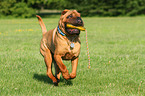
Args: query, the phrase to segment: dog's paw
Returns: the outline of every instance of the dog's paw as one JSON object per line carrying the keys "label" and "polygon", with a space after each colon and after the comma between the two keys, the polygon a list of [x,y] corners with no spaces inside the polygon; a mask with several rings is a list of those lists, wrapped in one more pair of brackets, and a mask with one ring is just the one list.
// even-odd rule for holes
{"label": "dog's paw", "polygon": [[53,82],[54,86],[58,86],[58,82]]}
{"label": "dog's paw", "polygon": [[56,78],[57,79],[57,83],[61,82],[60,81],[60,79]]}
{"label": "dog's paw", "polygon": [[74,79],[76,76],[76,74],[71,73],[70,75],[70,79]]}
{"label": "dog's paw", "polygon": [[62,74],[63,78],[67,80],[70,79],[70,76],[67,69],[67,72],[63,73]]}
{"label": "dog's paw", "polygon": [[63,75],[63,78],[67,80],[71,79],[70,78],[70,75]]}

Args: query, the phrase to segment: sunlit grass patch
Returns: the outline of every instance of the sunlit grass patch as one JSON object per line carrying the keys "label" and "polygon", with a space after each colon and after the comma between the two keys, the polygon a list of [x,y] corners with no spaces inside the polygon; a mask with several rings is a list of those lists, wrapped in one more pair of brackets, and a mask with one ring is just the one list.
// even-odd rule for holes
{"label": "sunlit grass patch", "polygon": [[[41,29],[37,20],[37,18],[31,19],[17,19],[9,20],[11,19],[0,20],[0,38],[0,96],[11,95],[29,95],[27,96],[36,95],[45,95],[78,96],[82,95],[93,96],[97,95],[119,96],[117,95],[125,96],[131,95],[135,96],[144,95],[145,83],[145,75],[144,67],[145,57],[145,26],[144,28],[145,22],[144,23],[145,17],[131,17],[133,18],[125,17],[120,17],[114,18],[110,17],[102,18],[90,17],[92,18],[83,18],[86,27],[88,32],[88,38],[89,48],[91,60],[91,68],[89,69],[87,68],[88,64],[87,51],[85,39],[85,32],[81,32],[80,39],[81,37],[81,50],[77,72],[77,76],[74,80],[66,81],[61,77],[61,81],[58,87],[54,87],[51,80],[46,76],[46,69],[45,64],[43,58],[40,54],[39,50],[40,46],[40,41],[42,37]],[[58,18],[46,18],[42,20],[44,21],[48,30],[52,29],[56,27],[58,23]],[[70,72],[71,70],[71,65],[69,61],[63,63],[65,63]]]}

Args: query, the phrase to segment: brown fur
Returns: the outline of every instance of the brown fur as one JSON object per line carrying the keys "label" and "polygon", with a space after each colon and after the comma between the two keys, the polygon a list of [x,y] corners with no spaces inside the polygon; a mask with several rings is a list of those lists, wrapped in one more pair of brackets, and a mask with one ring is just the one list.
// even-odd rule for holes
{"label": "brown fur", "polygon": [[[58,33],[57,26],[56,28],[51,30],[47,32],[45,25],[42,20],[40,16],[37,15],[38,20],[42,29],[43,35],[43,37],[41,41],[40,50],[41,54],[44,56],[44,60],[46,64],[47,68],[47,74],[50,79],[52,79],[53,83],[57,86],[60,78],[61,72],[63,77],[65,80],[72,79],[76,77],[76,74],[78,62],[80,50],[80,40],[79,35],[71,34],[67,33],[65,29],[65,23],[69,23],[74,22],[74,19],[81,16],[80,15],[76,10],[71,11],[69,10],[64,10],[62,13],[62,14],[59,21],[59,27],[62,31],[62,32],[66,34],[68,36],[62,36],[62,35]],[[62,60],[71,60],[72,67],[72,71],[69,75],[69,73],[66,67],[63,63]],[[52,68],[52,61],[54,61],[55,69],[55,77],[52,73],[51,66]],[[75,46],[76,47],[72,48],[70,46],[71,42],[73,42]],[[70,15],[74,16],[73,17],[72,19],[66,18]],[[83,24],[82,25],[83,27]]]}

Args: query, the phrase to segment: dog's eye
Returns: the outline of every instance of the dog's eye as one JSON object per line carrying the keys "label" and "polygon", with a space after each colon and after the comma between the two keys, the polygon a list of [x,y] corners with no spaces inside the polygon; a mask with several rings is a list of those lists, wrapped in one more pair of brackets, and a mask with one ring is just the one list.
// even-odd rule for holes
{"label": "dog's eye", "polygon": [[72,18],[74,16],[70,15],[68,16],[66,17],[68,18]]}

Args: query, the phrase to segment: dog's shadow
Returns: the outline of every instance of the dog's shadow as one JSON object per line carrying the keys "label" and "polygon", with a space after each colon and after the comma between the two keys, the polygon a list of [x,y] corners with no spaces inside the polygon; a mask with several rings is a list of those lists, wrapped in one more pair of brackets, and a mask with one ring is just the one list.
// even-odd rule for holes
{"label": "dog's shadow", "polygon": [[[51,79],[46,75],[42,74],[39,74],[35,73],[33,77],[33,79],[43,82],[48,84],[52,84],[53,86],[53,83]],[[64,82],[64,85],[73,85],[72,81],[70,80],[66,80],[62,78],[60,78],[60,82]]]}

